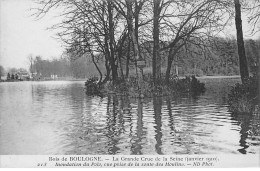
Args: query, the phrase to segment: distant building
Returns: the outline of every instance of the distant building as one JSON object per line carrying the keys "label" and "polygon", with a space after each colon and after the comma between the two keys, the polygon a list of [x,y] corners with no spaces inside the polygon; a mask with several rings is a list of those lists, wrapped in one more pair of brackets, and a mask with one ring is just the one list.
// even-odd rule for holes
{"label": "distant building", "polygon": [[5,76],[1,76],[1,80],[7,80],[7,75],[3,75]]}
{"label": "distant building", "polygon": [[51,75],[51,79],[53,79],[53,80],[58,78],[58,75],[54,74],[55,75]]}
{"label": "distant building", "polygon": [[18,79],[21,80],[29,80],[30,78],[30,74],[27,72],[18,72],[17,75],[18,75]]}
{"label": "distant building", "polygon": [[41,73],[33,72],[35,73],[30,73],[30,79],[33,80],[41,80],[42,73],[41,75]]}

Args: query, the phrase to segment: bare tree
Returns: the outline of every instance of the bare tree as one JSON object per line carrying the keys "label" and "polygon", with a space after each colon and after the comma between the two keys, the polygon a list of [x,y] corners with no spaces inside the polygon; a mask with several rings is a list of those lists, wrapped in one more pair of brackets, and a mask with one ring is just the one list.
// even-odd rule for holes
{"label": "bare tree", "polygon": [[[88,57],[95,66],[100,75],[100,81],[106,82],[111,75],[113,81],[117,81],[119,76],[123,78],[128,77],[130,59],[134,58],[131,62],[137,64],[139,60],[143,60],[142,51],[149,52],[143,45],[151,43],[151,48],[152,55],[147,55],[144,57],[152,56],[153,77],[154,81],[160,78],[161,72],[161,66],[163,62],[167,64],[166,73],[166,81],[169,81],[173,62],[177,60],[177,56],[185,58],[185,55],[178,55],[180,52],[190,54],[199,52],[192,52],[195,46],[202,51],[207,49],[209,45],[211,37],[216,36],[227,24],[234,11],[234,3],[227,0],[198,0],[194,1],[174,0],[90,0],[84,0],[80,1],[76,0],[38,0],[39,7],[35,13],[37,17],[42,17],[51,10],[58,8],[62,9],[61,15],[62,21],[51,28],[57,30],[58,36],[65,44],[68,52],[73,60],[75,60],[82,56]],[[103,80],[103,75],[98,64],[100,60],[102,57],[106,70],[106,75]],[[142,70],[136,66],[136,73],[138,78],[142,79]],[[124,59],[126,59],[125,63],[126,67],[125,74],[123,68]]]}
{"label": "bare tree", "polygon": [[260,0],[250,0],[252,1],[245,3],[245,1],[242,5],[242,9],[247,13],[248,21],[248,22],[251,26],[251,34],[254,35],[256,33],[260,31]]}
{"label": "bare tree", "polygon": [[241,5],[239,1],[240,0],[234,0],[235,8],[235,19],[237,35],[237,39],[238,53],[239,57],[240,71],[241,78],[243,85],[246,82],[249,77],[248,67],[247,63],[247,59],[246,57],[244,44],[243,33],[242,25],[241,12]]}
{"label": "bare tree", "polygon": [[160,25],[161,29],[161,36],[164,41],[164,47],[161,48],[160,51],[168,51],[167,60],[168,58],[165,81],[167,82],[169,81],[172,63],[176,57],[176,56],[183,47],[187,50],[192,50],[186,45],[191,44],[199,47],[202,49],[208,46],[209,38],[214,36],[221,31],[225,27],[229,20],[229,16],[227,16],[230,4],[229,2],[212,0],[206,1],[200,0],[202,1],[177,1],[165,3],[163,10],[162,8],[161,20],[162,20]]}
{"label": "bare tree", "polygon": [[[81,56],[85,53],[90,53],[92,58],[98,53],[104,53],[105,62],[107,73],[106,77],[104,81],[109,80],[110,70],[112,74],[112,78],[115,82],[118,78],[118,66],[117,47],[119,38],[123,31],[119,27],[118,14],[114,7],[114,4],[112,0],[104,0],[76,1],[75,0],[71,1],[51,0],[47,1],[43,0],[39,2],[40,8],[37,9],[36,15],[40,17],[48,12],[52,9],[59,7],[63,9],[62,17],[64,17],[61,23],[59,23],[51,28],[58,30],[58,35],[61,40],[66,44],[68,49],[70,53],[74,52],[77,56]],[[94,65],[96,60],[93,60]]]}
{"label": "bare tree", "polygon": [[[126,35],[128,39],[127,53],[126,60],[126,77],[128,77],[129,69],[129,64],[131,51],[133,48],[134,54],[134,58],[136,64],[138,60],[143,60],[141,54],[139,42],[140,37],[143,38],[143,36],[140,36],[140,27],[145,26],[148,22],[152,21],[151,19],[147,20],[148,19],[142,19],[144,18],[142,12],[144,6],[147,1],[148,0],[126,0],[124,1],[114,1],[115,5],[115,7],[119,13],[124,17],[123,22],[126,22],[127,26],[127,30]],[[142,78],[142,74],[139,73],[139,74]]]}
{"label": "bare tree", "polygon": [[162,9],[161,0],[153,0],[153,45],[153,65],[153,79],[155,84],[159,79],[161,74],[161,59],[159,51],[160,49],[160,39],[159,41],[160,29],[159,27],[160,23],[160,14]]}

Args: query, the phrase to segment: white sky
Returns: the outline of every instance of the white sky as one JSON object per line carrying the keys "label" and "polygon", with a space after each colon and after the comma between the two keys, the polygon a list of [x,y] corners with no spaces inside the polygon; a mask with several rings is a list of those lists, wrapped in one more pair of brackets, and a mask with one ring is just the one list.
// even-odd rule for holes
{"label": "white sky", "polygon": [[[30,17],[31,12],[28,10],[35,5],[31,0],[0,0],[0,64],[6,69],[9,67],[14,67],[18,68],[23,67],[27,69],[29,64],[28,63],[27,57],[31,54],[35,56],[38,55],[42,56],[45,59],[50,59],[53,57],[59,57],[62,53],[63,49],[60,42],[58,40],[54,39],[55,33],[45,29],[51,26],[56,22],[57,22],[57,18],[51,16],[51,14],[36,22],[33,17]],[[246,36],[246,32],[247,28],[245,19],[243,21],[243,26],[245,31],[244,35]],[[235,34],[235,26],[234,29],[231,29],[230,34]],[[257,36],[256,34],[253,38]]]}
{"label": "white sky", "polygon": [[0,63],[5,69],[9,67],[14,67],[18,68],[23,67],[28,68],[28,62],[27,58],[29,54],[36,55],[41,55],[44,59],[49,59],[53,57],[59,57],[63,51],[60,42],[53,38],[56,34],[46,29],[55,23],[56,18],[47,16],[47,17],[40,20],[35,21],[35,18],[30,16],[33,13],[28,10],[32,7],[35,6],[32,0],[0,0]]}

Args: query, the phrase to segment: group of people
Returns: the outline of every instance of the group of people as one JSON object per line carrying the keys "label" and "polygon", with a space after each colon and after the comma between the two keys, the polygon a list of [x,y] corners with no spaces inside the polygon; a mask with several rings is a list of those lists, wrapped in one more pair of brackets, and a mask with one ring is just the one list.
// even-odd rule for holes
{"label": "group of people", "polygon": [[18,80],[19,78],[18,74],[15,74],[11,73],[13,74],[8,73],[7,76],[7,80]]}

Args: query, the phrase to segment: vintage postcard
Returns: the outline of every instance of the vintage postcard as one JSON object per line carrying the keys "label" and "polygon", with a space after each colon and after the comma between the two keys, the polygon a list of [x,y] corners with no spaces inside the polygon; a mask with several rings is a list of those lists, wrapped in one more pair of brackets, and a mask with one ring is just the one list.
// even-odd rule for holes
{"label": "vintage postcard", "polygon": [[129,168],[135,167],[153,168],[223,168],[260,167],[260,161],[260,81],[260,0],[77,0],[0,0],[0,168],[111,168],[120,167]]}

